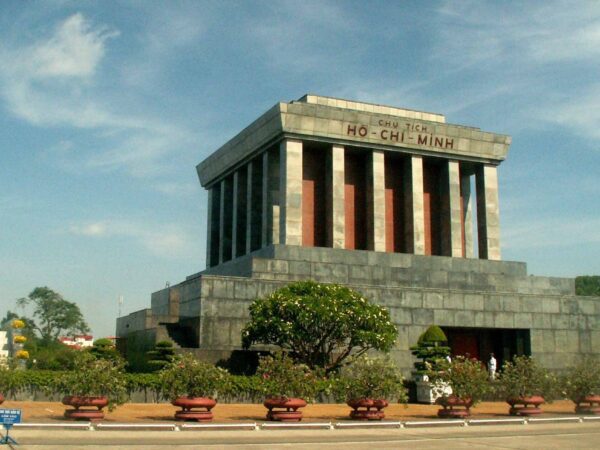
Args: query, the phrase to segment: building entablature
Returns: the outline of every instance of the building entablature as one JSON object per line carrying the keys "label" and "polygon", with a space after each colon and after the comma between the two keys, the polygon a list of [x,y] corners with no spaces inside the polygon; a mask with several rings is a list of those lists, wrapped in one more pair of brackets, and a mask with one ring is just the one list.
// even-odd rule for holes
{"label": "building entablature", "polygon": [[307,95],[296,101],[277,104],[197,166],[198,173],[202,187],[209,187],[238,166],[285,138],[324,142],[351,147],[367,147],[387,151],[411,154],[411,153],[463,161],[471,161],[497,165],[506,158],[511,141],[510,136],[482,131],[478,128],[445,123],[445,117],[440,114],[417,111],[311,95]]}

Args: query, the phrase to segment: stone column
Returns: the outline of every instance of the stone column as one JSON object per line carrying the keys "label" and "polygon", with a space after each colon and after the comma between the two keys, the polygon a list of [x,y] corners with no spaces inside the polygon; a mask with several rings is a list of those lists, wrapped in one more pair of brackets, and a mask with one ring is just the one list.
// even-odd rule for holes
{"label": "stone column", "polygon": [[219,215],[220,219],[219,220],[219,265],[224,261],[224,256],[225,248],[224,250],[225,232],[225,219],[224,221],[225,214],[226,202],[225,198],[226,194],[225,178],[220,183],[220,192],[219,199],[220,197]]}
{"label": "stone column", "polygon": [[477,199],[477,217],[479,252],[480,259],[501,260],[500,245],[499,214],[497,166],[482,164],[477,170],[476,177]]}
{"label": "stone column", "polygon": [[214,195],[213,194],[213,188],[209,188],[208,191],[207,214],[207,230],[206,253],[206,266],[207,268],[211,267],[214,263],[211,259],[211,254],[213,242],[213,226],[212,222],[213,218],[212,215]]}
{"label": "stone column", "polygon": [[385,252],[386,248],[385,229],[385,174],[384,155],[383,151],[372,150],[370,160],[370,166],[367,171],[367,181],[368,185],[367,196],[367,210],[370,216],[367,218],[368,248],[371,250]]}
{"label": "stone column", "polygon": [[421,156],[411,154],[404,165],[403,184],[405,199],[405,239],[407,251],[417,255],[425,255],[425,222],[423,192],[423,161]]}
{"label": "stone column", "polygon": [[302,142],[298,140],[288,139],[284,139],[280,145],[280,206],[279,210],[280,218],[280,236],[279,243],[289,245],[302,245]]}
{"label": "stone column", "polygon": [[450,256],[455,257],[463,257],[462,227],[461,212],[460,178],[459,161],[448,161],[447,165],[448,175],[448,190],[450,230],[450,239],[451,249]]}
{"label": "stone column", "polygon": [[471,190],[471,176],[468,174],[461,174],[461,184],[462,206],[462,219],[464,226],[464,256],[467,258],[474,258],[473,232],[473,224]]}
{"label": "stone column", "polygon": [[343,146],[337,145],[332,145],[328,161],[327,183],[328,197],[327,201],[328,207],[328,218],[327,222],[328,236],[328,245],[333,248],[345,248],[345,150]]}
{"label": "stone column", "polygon": [[262,203],[261,207],[262,211],[261,230],[261,248],[268,246],[269,220],[269,216],[270,212],[269,201],[269,154],[266,150],[262,155]]}
{"label": "stone column", "polygon": [[239,185],[239,171],[235,171],[233,175],[233,187],[232,210],[233,214],[232,219],[232,260],[236,257],[238,241],[238,220],[239,222],[238,213],[238,209],[240,204],[238,196],[240,190]]}
{"label": "stone column", "polygon": [[252,217],[253,209],[259,205],[253,205],[253,162],[251,161],[247,164],[246,169],[247,173],[246,178],[247,183],[246,190],[246,244],[245,253],[247,254],[251,252],[252,240],[252,235],[255,227],[255,223],[253,223]]}

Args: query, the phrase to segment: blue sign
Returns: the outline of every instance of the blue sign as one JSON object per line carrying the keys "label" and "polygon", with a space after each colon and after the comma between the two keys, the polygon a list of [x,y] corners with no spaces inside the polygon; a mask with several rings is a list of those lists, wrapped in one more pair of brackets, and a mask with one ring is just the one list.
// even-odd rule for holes
{"label": "blue sign", "polygon": [[6,427],[6,424],[10,426],[16,423],[21,423],[21,409],[0,409],[0,423]]}

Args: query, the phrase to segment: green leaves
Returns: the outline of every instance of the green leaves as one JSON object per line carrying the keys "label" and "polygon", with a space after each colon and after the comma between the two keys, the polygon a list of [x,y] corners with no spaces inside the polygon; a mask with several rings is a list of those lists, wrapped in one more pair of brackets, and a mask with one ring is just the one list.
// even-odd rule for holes
{"label": "green leaves", "polygon": [[480,361],[473,359],[469,359],[462,356],[457,356],[449,363],[446,361],[442,362],[437,370],[428,372],[428,375],[433,384],[440,380],[443,384],[449,384],[452,389],[452,395],[462,399],[471,399],[474,405],[482,400],[487,393],[491,391],[492,387],[487,370]]}
{"label": "green leaves", "polygon": [[163,394],[171,400],[182,396],[193,397],[207,397],[216,398],[219,394],[228,392],[231,383],[229,373],[225,370],[208,363],[196,359],[192,354],[187,353],[175,356],[159,373],[159,378]]}
{"label": "green leaves", "polygon": [[257,371],[257,375],[261,384],[261,390],[267,397],[286,398],[296,397],[309,401],[313,399],[316,393],[316,382],[318,378],[314,371],[304,364],[296,364],[292,359],[282,352],[279,352],[272,356],[261,357]]}
{"label": "green leaves", "polygon": [[558,384],[557,377],[552,373],[539,365],[533,358],[526,356],[515,356],[512,361],[505,363],[498,377],[498,385],[500,392],[507,398],[520,397],[538,395],[545,397],[546,401],[551,401],[558,393]]}
{"label": "green leaves", "polygon": [[291,284],[274,292],[268,296],[254,301],[249,308],[251,320],[242,332],[242,343],[245,349],[256,343],[276,345],[290,352],[298,360],[313,368],[321,367],[330,373],[371,348],[386,352],[391,349],[396,339],[397,331],[385,309],[370,302],[359,293],[341,285],[317,283],[312,281],[303,281]]}
{"label": "green leaves", "polygon": [[403,403],[408,400],[407,391],[403,384],[404,380],[400,371],[394,363],[387,358],[370,358],[366,356],[362,356],[356,360],[353,364],[346,368],[340,380],[341,382],[338,386],[343,389],[341,394],[344,395],[346,400],[354,400],[364,398],[377,399],[386,399]]}

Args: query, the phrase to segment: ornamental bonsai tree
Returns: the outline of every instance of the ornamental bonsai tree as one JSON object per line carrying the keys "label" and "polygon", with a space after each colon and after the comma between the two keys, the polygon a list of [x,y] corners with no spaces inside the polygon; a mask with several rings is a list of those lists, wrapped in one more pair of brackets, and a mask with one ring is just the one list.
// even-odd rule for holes
{"label": "ornamental bonsai tree", "polygon": [[284,421],[300,421],[303,414],[298,409],[306,406],[307,401],[312,401],[317,392],[316,383],[318,376],[305,364],[299,364],[283,352],[278,352],[273,355],[260,358],[257,373],[259,377],[261,389],[266,397],[264,404],[268,411],[266,419]]}
{"label": "ornamental bonsai tree", "polygon": [[175,353],[172,342],[167,340],[157,342],[153,350],[146,352],[148,359],[147,363],[151,371],[157,371],[161,369],[167,365],[173,358]]}
{"label": "ornamental bonsai tree", "polygon": [[351,365],[346,368],[341,378],[341,385],[345,391],[345,400],[353,409],[350,414],[350,418],[362,420],[380,420],[384,418],[383,408],[388,407],[388,401],[392,400],[402,403],[406,403],[408,398],[402,374],[395,364],[388,358],[370,358],[366,356],[362,356]]}
{"label": "ornamental bonsai tree", "polygon": [[497,388],[511,406],[509,413],[512,415],[528,415],[539,414],[543,411],[538,407],[547,400],[551,401],[556,394],[558,385],[556,376],[546,369],[542,367],[532,358],[528,356],[514,356],[512,360],[505,363],[503,369],[498,378]]}
{"label": "ornamental bonsai tree", "polygon": [[[66,418],[97,420],[104,417],[102,410],[107,405],[110,412],[118,405],[124,403],[127,397],[126,380],[122,362],[108,359],[97,359],[88,352],[80,352],[75,359],[75,369],[68,371],[59,377],[55,386],[55,390],[65,395],[63,399],[63,404],[75,407],[64,412]],[[92,407],[92,409],[86,409],[81,407]]]}
{"label": "ornamental bonsai tree", "polygon": [[[470,408],[482,400],[485,395],[491,388],[487,371],[480,361],[462,356],[457,356],[450,362],[446,361],[438,364],[438,370],[428,372],[429,377],[433,384],[433,389],[437,397],[436,402],[444,408],[438,411],[438,417],[465,417],[470,415]],[[441,387],[446,385],[451,387],[451,393]]]}
{"label": "ornamental bonsai tree", "polygon": [[250,321],[242,332],[242,343],[245,349],[256,343],[275,345],[288,352],[298,361],[313,369],[323,368],[327,373],[332,373],[371,349],[387,352],[391,349],[396,339],[397,331],[386,309],[372,303],[359,293],[342,285],[319,283],[312,281],[302,281],[293,283],[275,291],[266,297],[257,299],[250,305]]}
{"label": "ornamental bonsai tree", "polygon": [[[159,378],[163,395],[170,399],[172,404],[183,408],[175,413],[175,419],[182,420],[210,421],[213,417],[211,410],[216,404],[218,395],[228,392],[231,381],[229,373],[223,369],[199,360],[189,353],[185,353],[174,357],[159,373]],[[204,408],[201,410],[194,410],[197,408]]]}
{"label": "ornamental bonsai tree", "polygon": [[561,380],[566,396],[576,404],[575,411],[580,414],[600,414],[600,360],[596,357],[586,357],[581,359],[579,363],[571,368]]}
{"label": "ornamental bonsai tree", "polygon": [[439,326],[431,325],[427,329],[419,338],[417,344],[410,348],[412,354],[421,360],[414,363],[417,375],[425,375],[433,373],[443,368],[450,354],[450,349],[447,344],[448,339],[443,331]]}

